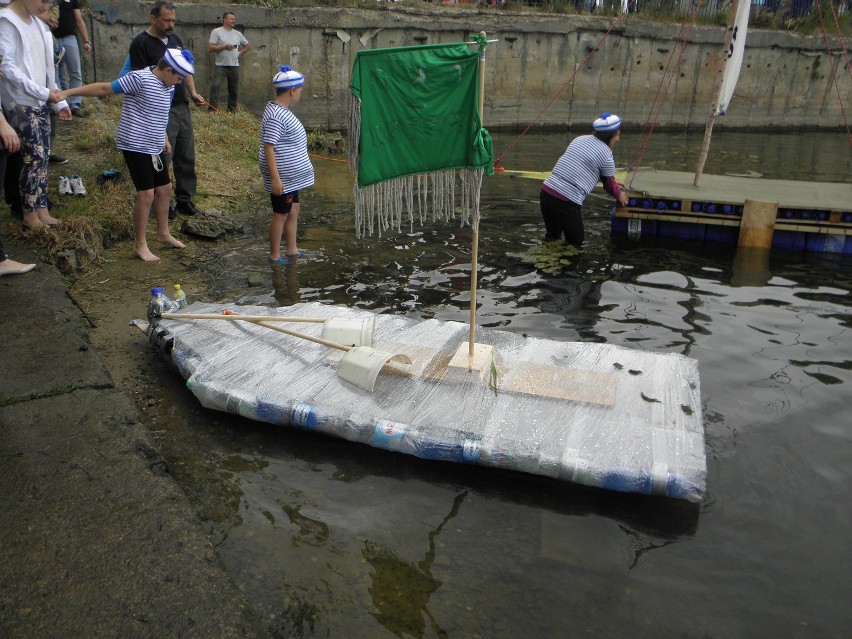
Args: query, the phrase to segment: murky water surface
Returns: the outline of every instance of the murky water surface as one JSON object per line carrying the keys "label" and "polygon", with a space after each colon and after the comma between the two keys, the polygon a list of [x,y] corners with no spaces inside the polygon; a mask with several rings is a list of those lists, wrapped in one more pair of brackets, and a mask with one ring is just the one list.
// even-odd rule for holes
{"label": "murky water surface", "polygon": [[[176,465],[178,474],[225,497],[207,512],[227,569],[278,637],[401,637],[842,637],[852,624],[852,565],[848,548],[852,524],[847,487],[852,485],[852,429],[848,418],[852,372],[852,263],[837,258],[774,254],[766,269],[740,269],[732,248],[716,246],[616,247],[609,241],[608,198],[590,197],[586,210],[588,247],[568,265],[543,271],[521,256],[538,247],[543,233],[537,202],[540,182],[497,176],[485,180],[480,238],[480,324],[554,339],[604,341],[649,351],[682,353],[699,361],[708,464],[707,499],[699,506],[588,489],[508,472],[422,461],[324,437],[199,411],[202,418],[177,426],[198,448]],[[223,249],[218,299],[275,306],[315,300],[419,317],[467,321],[470,253],[470,229],[427,227],[380,239],[354,240],[350,174],[343,164],[317,161],[318,185],[303,197],[300,246],[314,254],[293,267],[272,271],[266,261],[265,212],[246,236]],[[852,153],[842,134],[748,135],[717,133],[707,172],[759,173],[772,178],[848,181],[852,172]],[[510,169],[549,170],[567,142],[564,136],[537,134],[523,138],[503,162]],[[700,145],[700,135],[657,135],[642,164],[690,171]],[[635,136],[628,133],[616,156],[623,164],[630,158]],[[499,155],[515,138],[495,135],[495,150]]]}

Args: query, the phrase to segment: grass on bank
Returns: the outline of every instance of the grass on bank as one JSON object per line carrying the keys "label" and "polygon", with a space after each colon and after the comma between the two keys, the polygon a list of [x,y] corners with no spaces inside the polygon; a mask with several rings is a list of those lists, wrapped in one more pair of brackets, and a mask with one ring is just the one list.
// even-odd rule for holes
{"label": "grass on bank", "polygon": [[[4,235],[22,238],[53,263],[59,253],[73,251],[91,258],[100,254],[102,249],[118,242],[133,241],[132,214],[135,192],[121,153],[115,149],[115,135],[121,107],[121,97],[109,97],[102,99],[87,99],[85,107],[90,116],[59,123],[54,152],[69,159],[65,165],[50,165],[48,184],[51,213],[63,222],[57,228],[24,231],[16,218],[5,224]],[[250,199],[262,193],[262,184],[257,163],[260,120],[252,113],[241,108],[234,115],[192,106],[195,142],[198,191],[194,200],[200,209],[236,212]],[[88,192],[86,196],[59,196],[58,191],[59,175],[81,175]],[[120,181],[110,181],[98,186],[97,177],[107,169],[118,169],[125,178]]]}

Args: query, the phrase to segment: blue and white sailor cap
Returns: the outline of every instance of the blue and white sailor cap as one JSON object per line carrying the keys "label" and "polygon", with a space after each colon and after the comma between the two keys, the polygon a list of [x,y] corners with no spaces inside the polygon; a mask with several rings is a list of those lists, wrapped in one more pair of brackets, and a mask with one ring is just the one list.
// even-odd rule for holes
{"label": "blue and white sailor cap", "polygon": [[601,116],[593,122],[593,128],[595,131],[606,132],[610,132],[618,130],[622,123],[622,119],[617,115],[606,112],[601,114]]}
{"label": "blue and white sailor cap", "polygon": [[163,57],[167,65],[178,75],[183,78],[194,74],[194,57],[189,49],[185,49],[181,50],[176,48],[167,49]]}
{"label": "blue and white sailor cap", "polygon": [[277,89],[291,89],[303,86],[305,81],[305,76],[297,71],[286,65],[282,65],[279,72],[274,77],[272,81],[273,86]]}

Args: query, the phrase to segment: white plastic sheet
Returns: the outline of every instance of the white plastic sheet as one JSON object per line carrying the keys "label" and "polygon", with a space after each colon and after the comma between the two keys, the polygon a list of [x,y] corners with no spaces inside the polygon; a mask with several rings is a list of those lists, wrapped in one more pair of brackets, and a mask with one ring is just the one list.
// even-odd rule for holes
{"label": "white plastic sheet", "polygon": [[[203,406],[261,421],[311,430],[422,458],[499,467],[620,491],[671,496],[696,502],[704,497],[706,468],[698,370],[695,360],[676,354],[657,354],[597,343],[564,342],[528,337],[509,332],[479,329],[476,343],[493,345],[495,370],[489,369],[483,377],[465,370],[446,372],[446,365],[461,345],[467,349],[468,325],[379,314],[375,320],[374,348],[408,355],[414,363],[381,372],[371,393],[338,377],[336,368],[344,352],[245,322],[202,320],[163,320],[149,330],[150,338],[169,356]],[[238,307],[241,314],[361,319],[372,314],[356,309],[311,303],[280,308]],[[228,306],[194,303],[185,312],[217,314]],[[322,324],[300,324],[300,331],[320,336]]]}

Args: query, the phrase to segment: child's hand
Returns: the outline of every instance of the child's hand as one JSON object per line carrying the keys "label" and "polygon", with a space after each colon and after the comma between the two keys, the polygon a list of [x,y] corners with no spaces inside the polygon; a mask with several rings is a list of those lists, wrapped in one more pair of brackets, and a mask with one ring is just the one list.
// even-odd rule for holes
{"label": "child's hand", "polygon": [[164,143],[164,147],[163,154],[166,155],[170,155],[172,152],[172,148],[170,143],[168,139],[166,139]]}
{"label": "child's hand", "polygon": [[58,89],[55,89],[50,91],[48,99],[48,103],[57,103],[61,101],[66,99],[65,92]]}
{"label": "child's hand", "polygon": [[273,195],[281,195],[284,193],[284,189],[282,180],[277,176],[271,178],[271,187]]}

